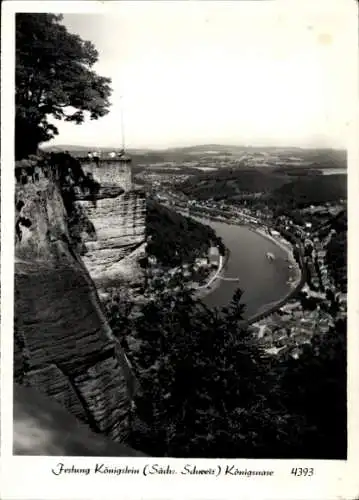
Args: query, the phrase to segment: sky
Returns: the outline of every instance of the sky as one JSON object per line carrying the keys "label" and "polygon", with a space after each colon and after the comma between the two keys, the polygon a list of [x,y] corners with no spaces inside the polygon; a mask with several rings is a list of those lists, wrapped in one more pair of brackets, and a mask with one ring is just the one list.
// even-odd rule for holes
{"label": "sky", "polygon": [[112,77],[111,113],[96,121],[87,120],[84,124],[58,123],[59,135],[50,143],[101,147],[122,147],[121,108],[123,112],[125,144],[127,148],[155,148],[216,143],[238,145],[318,146],[345,147],[345,138],[352,105],[350,81],[353,74],[353,60],[348,52],[353,33],[347,10],[336,7],[323,9],[287,0],[285,8],[282,1],[246,2],[171,1],[120,2],[95,13],[66,13],[63,21],[69,31],[93,42],[100,54],[95,69],[100,75]]}

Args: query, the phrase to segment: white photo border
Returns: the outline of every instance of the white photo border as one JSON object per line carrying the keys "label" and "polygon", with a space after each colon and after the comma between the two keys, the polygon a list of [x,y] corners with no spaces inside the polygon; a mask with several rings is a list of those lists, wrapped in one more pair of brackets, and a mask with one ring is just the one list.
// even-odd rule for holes
{"label": "white photo border", "polygon": [[[120,7],[125,2],[70,1],[13,1],[2,2],[1,121],[1,163],[2,167],[1,190],[1,413],[1,480],[0,493],[3,499],[74,499],[147,498],[160,499],[190,498],[217,499],[221,498],[308,499],[354,498],[359,496],[359,477],[357,465],[359,461],[359,339],[358,331],[359,319],[359,242],[357,217],[359,213],[359,127],[358,28],[358,15],[356,2],[347,0],[311,0],[279,0],[272,2],[242,2],[248,4],[257,4],[257,8],[268,8],[268,4],[278,4],[284,17],[286,9],[299,9],[302,14],[308,9],[337,13],[338,8],[348,16],[348,52],[342,56],[353,61],[353,73],[348,85],[348,93],[343,98],[343,104],[348,110],[348,355],[348,459],[344,461],[292,460],[196,460],[140,458],[30,457],[12,456],[13,342],[14,274],[14,134],[15,12],[102,13]],[[273,476],[232,477],[166,476],[146,476],[142,473],[136,476],[96,475],[82,476],[70,475],[58,477],[51,472],[59,463],[94,468],[96,463],[104,463],[110,467],[133,466],[143,470],[147,464],[159,464],[181,470],[185,464],[195,464],[199,467],[234,465],[240,469],[255,470],[263,469],[275,471]],[[316,473],[310,478],[299,478],[289,474],[293,467],[313,467]],[[129,2],[136,8],[148,2]],[[171,1],[156,1],[162,4],[171,4]],[[197,8],[205,2],[194,2]],[[228,2],[219,2],[224,9]]]}

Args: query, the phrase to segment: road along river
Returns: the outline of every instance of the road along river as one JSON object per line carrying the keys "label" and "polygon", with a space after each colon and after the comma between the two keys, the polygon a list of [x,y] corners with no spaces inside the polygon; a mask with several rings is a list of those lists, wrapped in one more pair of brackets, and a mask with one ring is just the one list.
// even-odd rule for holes
{"label": "road along river", "polygon": [[[198,221],[212,227],[218,236],[222,238],[224,244],[230,252],[229,258],[221,275],[228,278],[239,277],[239,281],[218,280],[217,286],[202,299],[205,304],[211,307],[220,307],[228,305],[234,293],[239,286],[243,292],[242,300],[246,307],[245,317],[247,318],[267,309],[271,305],[284,298],[292,289],[289,281],[291,270],[287,267],[292,264],[288,262],[288,253],[273,241],[247,227],[215,221],[205,218],[193,217]],[[271,261],[265,255],[269,252],[275,256],[275,260]]]}

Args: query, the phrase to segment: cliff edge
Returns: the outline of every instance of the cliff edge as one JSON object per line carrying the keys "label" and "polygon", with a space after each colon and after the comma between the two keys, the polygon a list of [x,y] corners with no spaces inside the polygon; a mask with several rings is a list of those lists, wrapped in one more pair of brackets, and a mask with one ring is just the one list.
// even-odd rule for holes
{"label": "cliff edge", "polygon": [[59,186],[53,179],[42,178],[32,182],[16,185],[17,226],[15,248],[15,315],[14,338],[14,380],[22,385],[31,387],[56,400],[79,420],[87,423],[93,431],[103,433],[117,441],[125,441],[128,434],[133,378],[128,361],[112,332],[103,314],[96,288],[72,244],[67,223],[67,215]]}

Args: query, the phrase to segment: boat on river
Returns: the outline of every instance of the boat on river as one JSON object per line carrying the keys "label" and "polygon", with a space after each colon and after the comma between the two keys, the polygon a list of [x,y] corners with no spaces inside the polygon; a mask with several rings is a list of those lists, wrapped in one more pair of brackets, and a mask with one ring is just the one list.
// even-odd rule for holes
{"label": "boat on river", "polygon": [[275,257],[273,253],[269,252],[268,253],[267,251],[266,256],[269,261],[274,261],[275,259]]}

